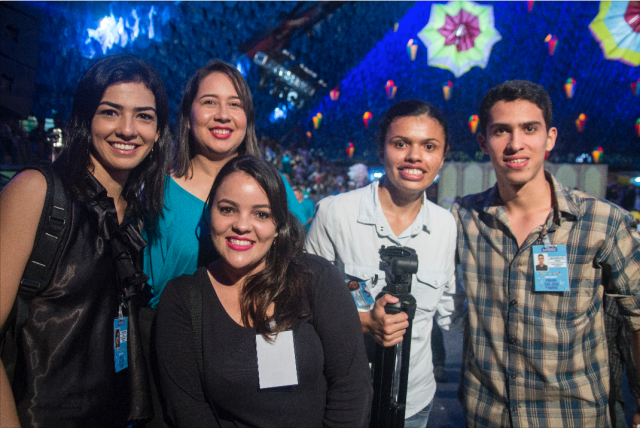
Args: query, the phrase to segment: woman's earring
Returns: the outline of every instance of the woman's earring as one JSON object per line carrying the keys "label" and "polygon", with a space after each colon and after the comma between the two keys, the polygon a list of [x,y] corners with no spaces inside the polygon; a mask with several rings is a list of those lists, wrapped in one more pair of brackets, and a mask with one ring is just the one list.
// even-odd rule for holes
{"label": "woman's earring", "polygon": [[273,243],[272,241],[272,246],[275,246],[276,244],[276,239],[278,238],[274,238]]}

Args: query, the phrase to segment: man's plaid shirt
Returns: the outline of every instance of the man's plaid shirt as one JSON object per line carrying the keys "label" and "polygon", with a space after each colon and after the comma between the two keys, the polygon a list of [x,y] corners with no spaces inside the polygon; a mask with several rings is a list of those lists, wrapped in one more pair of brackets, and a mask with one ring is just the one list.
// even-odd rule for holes
{"label": "man's plaid shirt", "polygon": [[[633,330],[640,330],[640,238],[635,229],[635,219],[621,208],[587,193],[564,188],[553,176],[544,172],[554,194],[554,207],[545,224],[536,228],[519,247],[512,231],[496,185],[483,193],[467,196],[457,201],[451,210],[458,224],[457,262],[461,264],[463,281],[466,287],[469,320],[464,339],[463,374],[459,395],[470,427],[606,427],[609,422],[607,407],[609,384],[608,356],[603,317],[603,292],[617,299]],[[570,287],[570,292],[534,292],[532,245],[542,244],[540,234],[546,229],[553,245],[566,244]]]}

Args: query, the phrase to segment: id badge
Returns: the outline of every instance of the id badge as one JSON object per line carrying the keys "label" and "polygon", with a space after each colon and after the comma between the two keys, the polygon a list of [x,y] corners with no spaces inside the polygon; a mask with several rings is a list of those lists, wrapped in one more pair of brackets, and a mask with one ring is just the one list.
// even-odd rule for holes
{"label": "id badge", "polygon": [[277,334],[273,342],[266,341],[261,334],[256,335],[256,345],[258,365],[260,389],[273,388],[298,384],[298,378],[293,337],[293,331],[288,330]]}
{"label": "id badge", "polygon": [[367,308],[371,305],[375,303],[375,301],[367,287],[366,282],[362,281],[352,280],[347,279],[345,281],[358,308]]}
{"label": "id badge", "polygon": [[560,292],[569,291],[568,264],[566,250],[566,245],[534,245],[532,248],[532,253],[534,268],[535,281],[534,290],[538,292]]}
{"label": "id badge", "polygon": [[128,317],[119,317],[114,319],[114,333],[113,337],[114,343],[115,369],[116,373],[128,367],[127,339],[128,323]]}

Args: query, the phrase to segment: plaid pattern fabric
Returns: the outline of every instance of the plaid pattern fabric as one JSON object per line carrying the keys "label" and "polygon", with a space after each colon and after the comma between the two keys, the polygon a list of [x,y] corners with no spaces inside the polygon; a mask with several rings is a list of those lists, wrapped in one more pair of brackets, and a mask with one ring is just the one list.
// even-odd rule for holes
{"label": "plaid pattern fabric", "polygon": [[[545,173],[553,191],[555,207],[544,224],[533,231],[520,248],[510,228],[507,214],[500,199],[497,185],[485,192],[459,199],[452,209],[458,225],[457,261],[460,265],[467,295],[469,319],[464,339],[463,378],[460,387],[460,397],[469,427],[606,427],[609,423],[607,408],[609,381],[608,355],[603,317],[603,292],[615,298],[633,330],[640,330],[640,238],[635,230],[635,221],[629,213],[610,203],[586,193],[565,188],[551,174]],[[543,229],[547,230],[551,243],[567,245],[570,292],[545,293],[533,291],[534,265],[531,246],[541,244],[540,235]]]}

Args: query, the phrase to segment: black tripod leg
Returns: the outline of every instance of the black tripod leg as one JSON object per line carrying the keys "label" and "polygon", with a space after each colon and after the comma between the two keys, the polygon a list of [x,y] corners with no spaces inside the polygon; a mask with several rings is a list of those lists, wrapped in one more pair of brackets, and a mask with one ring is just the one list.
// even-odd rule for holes
{"label": "black tripod leg", "polygon": [[407,398],[408,380],[411,340],[412,324],[412,320],[409,320],[409,325],[403,337],[401,357],[401,363],[399,381],[398,396],[397,401],[393,403],[393,419],[391,425],[394,428],[404,428],[404,423]]}
{"label": "black tripod leg", "polygon": [[390,427],[392,418],[391,409],[391,405],[393,389],[393,383],[395,372],[395,366],[396,346],[386,347],[376,344],[374,367],[374,395],[372,405],[370,428],[386,428]]}

